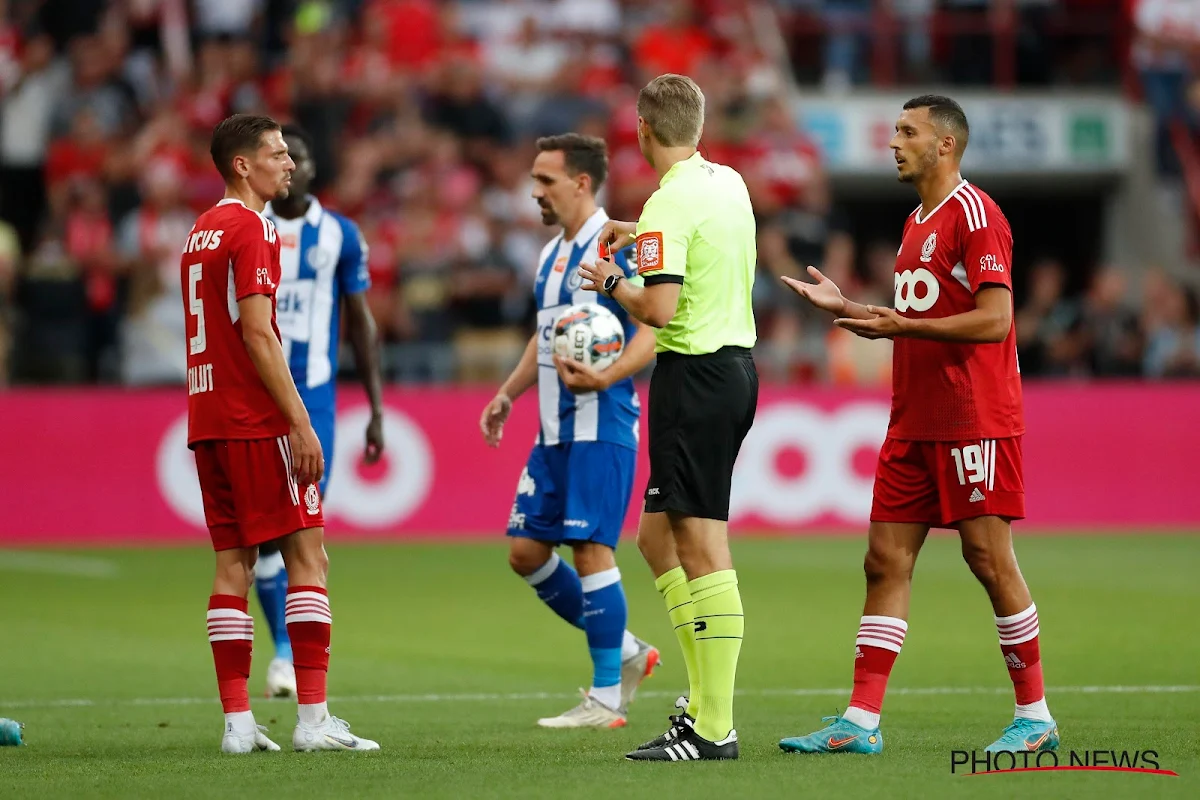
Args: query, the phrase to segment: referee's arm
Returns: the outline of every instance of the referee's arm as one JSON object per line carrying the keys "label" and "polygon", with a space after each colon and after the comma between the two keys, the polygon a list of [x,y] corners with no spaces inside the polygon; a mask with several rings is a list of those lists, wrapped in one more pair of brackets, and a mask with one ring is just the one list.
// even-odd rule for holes
{"label": "referee's arm", "polygon": [[652,327],[661,329],[666,326],[675,315],[682,284],[682,275],[677,282],[673,280],[638,286],[627,280],[622,280],[618,282],[611,296],[634,317],[641,322]]}

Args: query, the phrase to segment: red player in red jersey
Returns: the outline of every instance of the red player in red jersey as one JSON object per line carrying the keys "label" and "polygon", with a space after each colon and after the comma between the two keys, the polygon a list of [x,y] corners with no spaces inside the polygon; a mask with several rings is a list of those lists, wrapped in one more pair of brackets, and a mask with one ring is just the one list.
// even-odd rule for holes
{"label": "red player in red jersey", "polygon": [[922,203],[907,219],[895,268],[894,309],[865,306],[844,299],[838,287],[810,266],[816,285],[784,278],[801,297],[838,316],[836,324],[868,339],[894,339],[892,412],[888,432],[878,460],[865,568],[868,592],[857,637],[853,692],[846,713],[815,734],[782,740],[781,747],[788,752],[881,752],[879,717],[888,677],[906,635],[912,575],[917,556],[931,526],[958,529],[965,560],[991,598],[1000,645],[1016,694],[1015,720],[987,751],[1055,750],[1060,736],[1045,701],[1037,611],[1013,553],[1010,521],[1024,517],[1021,448],[1024,422],[1011,289],[1012,237],[1008,222],[993,199],[961,178],[959,166],[970,132],[960,105],[945,96],[922,96],[906,102],[891,143],[900,181],[914,184]]}
{"label": "red player in red jersey", "polygon": [[286,621],[293,645],[299,705],[293,744],[296,750],[376,750],[377,743],[352,735],[344,722],[327,714],[326,697],[331,621],[326,585],[328,562],[323,545],[324,525],[318,485],[324,470],[323,455],[283,353],[275,312],[275,295],[280,279],[280,245],[273,224],[261,214],[268,200],[286,197],[294,165],[277,122],[263,116],[237,115],[220,122],[213,131],[210,151],[226,186],[225,198],[200,216],[184,244],[181,265],[184,310],[187,317],[189,446],[194,450],[207,523],[216,553],[216,574],[206,622],[226,721],[221,750],[230,754],[279,749],[255,724],[247,692],[254,629],[247,602],[259,544],[278,539],[292,583],[286,601]]}

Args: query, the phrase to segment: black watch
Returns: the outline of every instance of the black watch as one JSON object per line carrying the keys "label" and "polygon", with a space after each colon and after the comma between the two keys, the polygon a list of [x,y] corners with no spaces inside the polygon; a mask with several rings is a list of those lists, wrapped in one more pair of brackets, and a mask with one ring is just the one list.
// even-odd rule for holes
{"label": "black watch", "polygon": [[605,294],[611,297],[612,294],[617,284],[625,276],[618,274],[614,274],[606,277],[603,284],[603,289]]}

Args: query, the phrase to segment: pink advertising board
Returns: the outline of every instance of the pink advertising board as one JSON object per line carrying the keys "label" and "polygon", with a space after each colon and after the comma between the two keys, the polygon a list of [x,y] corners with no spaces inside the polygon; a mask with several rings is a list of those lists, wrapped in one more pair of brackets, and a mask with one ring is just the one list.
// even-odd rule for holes
{"label": "pink advertising board", "polygon": [[[186,446],[185,397],[181,391],[77,390],[16,390],[0,394],[0,487],[5,501],[0,520],[0,545],[207,542],[193,460]],[[1028,517],[1021,527],[1038,532],[1200,528],[1200,494],[1194,487],[1200,450],[1200,384],[1029,384],[1026,389],[1028,431],[1024,447]],[[498,451],[485,447],[477,429],[478,414],[491,395],[484,389],[395,389],[387,392],[387,459],[370,469],[358,461],[366,410],[356,389],[344,390],[327,508],[330,536],[362,538],[486,537],[503,534],[518,478],[537,427],[533,397],[520,400]],[[887,395],[878,393],[764,387],[756,422],[737,464],[731,513],[734,531],[783,535],[866,529],[875,456],[886,429]],[[644,451],[627,526],[632,531],[647,471]]]}

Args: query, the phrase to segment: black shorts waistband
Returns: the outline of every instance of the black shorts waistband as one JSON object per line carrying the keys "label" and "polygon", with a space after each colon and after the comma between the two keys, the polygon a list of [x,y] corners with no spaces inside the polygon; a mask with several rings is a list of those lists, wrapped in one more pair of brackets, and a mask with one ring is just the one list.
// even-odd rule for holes
{"label": "black shorts waistband", "polygon": [[752,352],[750,348],[729,345],[722,347],[713,352],[704,354],[685,354],[672,351],[665,351],[655,354],[659,363],[687,360],[718,360],[741,359],[752,359]]}

